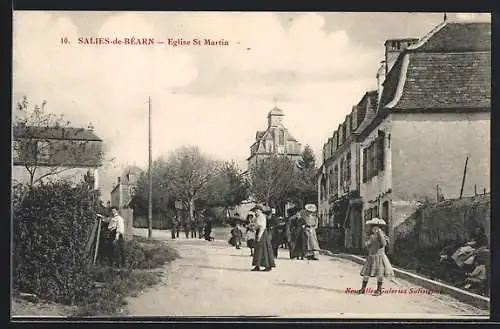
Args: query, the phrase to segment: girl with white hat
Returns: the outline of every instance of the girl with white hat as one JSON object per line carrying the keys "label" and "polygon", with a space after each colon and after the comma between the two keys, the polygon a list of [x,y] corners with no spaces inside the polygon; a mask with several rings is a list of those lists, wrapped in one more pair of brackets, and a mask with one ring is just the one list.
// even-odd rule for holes
{"label": "girl with white hat", "polygon": [[370,277],[377,277],[377,289],[373,295],[378,296],[382,294],[383,277],[394,277],[394,272],[389,260],[385,252],[385,248],[387,244],[387,238],[381,227],[386,225],[386,223],[383,219],[373,218],[366,222],[367,228],[371,231],[370,235],[365,242],[365,246],[368,250],[369,254],[360,273],[363,278],[362,281],[362,286],[359,292],[364,295],[367,284]]}

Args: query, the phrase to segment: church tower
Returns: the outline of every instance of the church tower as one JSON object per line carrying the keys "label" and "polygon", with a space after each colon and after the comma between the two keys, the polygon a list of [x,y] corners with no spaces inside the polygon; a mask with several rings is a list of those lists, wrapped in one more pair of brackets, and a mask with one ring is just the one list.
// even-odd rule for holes
{"label": "church tower", "polygon": [[283,120],[284,114],[282,110],[276,107],[274,107],[268,114],[268,128],[275,127],[282,127],[283,125]]}

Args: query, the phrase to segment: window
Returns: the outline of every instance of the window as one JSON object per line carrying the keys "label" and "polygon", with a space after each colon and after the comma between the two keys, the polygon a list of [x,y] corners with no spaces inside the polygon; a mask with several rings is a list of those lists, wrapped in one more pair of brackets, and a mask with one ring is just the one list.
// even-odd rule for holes
{"label": "window", "polygon": [[384,219],[388,224],[389,216],[389,203],[388,201],[384,201],[382,207],[382,219]]}
{"label": "window", "polygon": [[372,166],[371,165],[372,172],[371,170],[370,178],[376,176],[378,172],[378,166],[377,149],[377,145],[375,140],[371,145],[371,154],[372,158],[371,160]]}
{"label": "window", "polygon": [[350,185],[351,179],[351,163],[350,165],[351,160],[351,156],[350,152],[348,152],[346,158],[346,177],[347,185]]}
{"label": "window", "polygon": [[341,159],[340,164],[340,169],[339,167],[340,175],[340,184],[341,188],[343,186],[344,178],[344,159]]}
{"label": "window", "polygon": [[280,130],[279,133],[279,143],[280,145],[284,145],[285,143],[285,134],[284,130]]}
{"label": "window", "polygon": [[332,191],[333,195],[338,194],[338,165],[335,165],[334,169],[333,178],[332,183],[331,181],[332,187]]}
{"label": "window", "polygon": [[384,168],[385,156],[385,133],[379,129],[378,134],[377,148],[378,154],[378,170],[383,172]]}

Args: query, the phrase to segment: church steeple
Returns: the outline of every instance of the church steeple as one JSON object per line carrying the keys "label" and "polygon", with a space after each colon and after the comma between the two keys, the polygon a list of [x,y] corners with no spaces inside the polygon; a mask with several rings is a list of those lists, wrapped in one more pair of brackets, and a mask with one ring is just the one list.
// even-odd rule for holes
{"label": "church steeple", "polygon": [[274,107],[268,114],[268,127],[277,127],[282,126],[284,114],[282,110],[277,107]]}

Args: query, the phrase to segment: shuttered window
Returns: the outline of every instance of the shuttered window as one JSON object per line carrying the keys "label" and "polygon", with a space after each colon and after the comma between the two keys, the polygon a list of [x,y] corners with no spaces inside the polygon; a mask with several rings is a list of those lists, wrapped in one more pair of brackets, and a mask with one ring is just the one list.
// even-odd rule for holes
{"label": "shuttered window", "polygon": [[368,161],[367,154],[367,148],[364,148],[363,151],[363,160],[362,158],[363,166],[363,182],[366,182],[367,178],[367,165]]}

